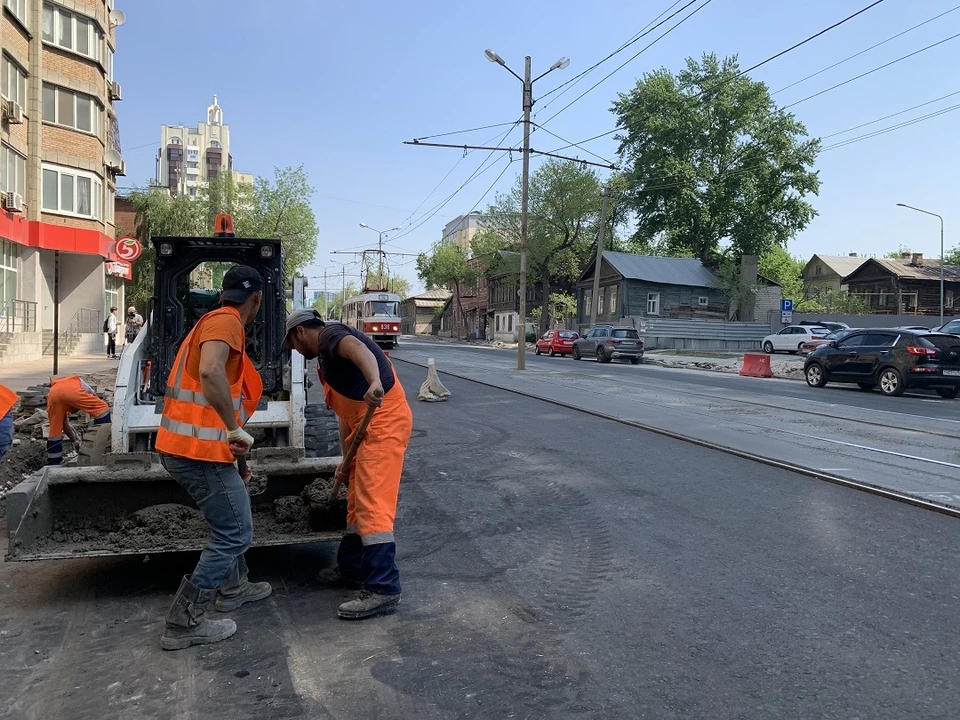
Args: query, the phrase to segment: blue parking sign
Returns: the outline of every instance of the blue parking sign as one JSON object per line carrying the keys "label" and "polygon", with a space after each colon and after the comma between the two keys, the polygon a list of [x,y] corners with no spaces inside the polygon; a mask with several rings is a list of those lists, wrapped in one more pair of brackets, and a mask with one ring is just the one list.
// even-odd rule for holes
{"label": "blue parking sign", "polygon": [[781,299],[781,312],[792,312],[793,308],[793,299]]}

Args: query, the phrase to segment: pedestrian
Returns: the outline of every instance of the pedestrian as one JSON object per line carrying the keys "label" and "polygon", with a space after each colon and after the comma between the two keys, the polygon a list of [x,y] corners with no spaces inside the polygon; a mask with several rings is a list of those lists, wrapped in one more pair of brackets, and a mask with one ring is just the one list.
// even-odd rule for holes
{"label": "pedestrian", "polygon": [[165,470],[192,496],[210,527],[210,539],[191,575],[184,577],[165,620],[166,627],[161,639],[161,648],[171,651],[227,639],[237,631],[233,619],[212,620],[205,617],[211,606],[221,612],[229,612],[247,602],[265,599],[273,590],[268,582],[250,582],[244,554],[252,542],[253,524],[249,494],[234,462],[250,448],[254,440],[241,426],[255,410],[262,392],[262,380],[246,353],[245,327],[255,319],[261,304],[263,281],[258,271],[246,266],[233,266],[223,278],[222,307],[204,314],[181,344],[166,382],[165,400],[155,446]]}
{"label": "pedestrian", "polygon": [[77,375],[50,378],[50,389],[47,395],[47,409],[49,424],[49,431],[47,445],[47,465],[61,465],[63,458],[63,433],[77,446],[81,438],[67,420],[69,414],[77,410],[85,412],[93,418],[94,425],[111,423],[111,413],[109,405],[97,396],[89,385]]}
{"label": "pedestrian", "polygon": [[349,446],[368,407],[377,407],[350,469],[347,502],[347,527],[337,554],[337,567],[320,571],[317,579],[326,584],[361,589],[357,598],[339,605],[338,616],[345,619],[359,619],[394,610],[401,600],[401,584],[395,558],[394,522],[404,457],[412,431],[412,415],[402,386],[388,357],[369,337],[351,327],[341,324],[327,324],[314,309],[292,311],[286,322],[285,349],[295,349],[308,359],[317,359],[317,370],[325,392],[326,404],[337,414],[343,452]]}
{"label": "pedestrian", "polygon": [[2,459],[12,445],[13,441],[13,417],[12,410],[19,398],[17,394],[8,388],[0,384],[0,459]]}
{"label": "pedestrian", "polygon": [[127,315],[125,321],[125,347],[133,342],[137,336],[144,323],[143,317],[137,313],[135,306],[130,306],[127,311]]}
{"label": "pedestrian", "polygon": [[107,335],[107,357],[110,359],[115,359],[118,357],[116,353],[116,338],[118,330],[118,320],[116,315],[117,307],[111,307],[109,314],[104,324],[104,331]]}

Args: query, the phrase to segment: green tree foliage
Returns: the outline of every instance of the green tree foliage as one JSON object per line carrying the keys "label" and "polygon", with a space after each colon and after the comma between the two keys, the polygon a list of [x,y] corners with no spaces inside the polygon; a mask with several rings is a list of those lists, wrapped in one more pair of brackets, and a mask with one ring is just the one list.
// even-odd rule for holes
{"label": "green tree foliage", "polygon": [[[345,288],[335,293],[332,298],[328,301],[326,309],[327,313],[326,318],[338,321],[342,319],[342,311],[345,300],[349,299],[359,293],[359,289],[356,284],[352,282],[347,283]],[[320,296],[313,306],[320,313],[324,313],[324,298]]]}
{"label": "green tree foliage", "polygon": [[[568,319],[575,318],[577,307],[576,298],[573,294],[561,292],[555,292],[550,297],[549,307],[550,313],[548,320],[548,325],[564,325]],[[543,307],[536,307],[531,310],[530,315],[533,320],[539,324],[542,318]]]}
{"label": "green tree foliage", "polygon": [[782,288],[782,297],[792,299],[798,302],[803,296],[803,288],[802,273],[805,263],[802,259],[792,257],[783,247],[775,246],[759,257],[758,268],[759,274],[780,284]]}
{"label": "green tree foliage", "polygon": [[884,254],[884,258],[891,259],[895,259],[899,260],[905,255],[911,255],[912,251],[910,247],[902,244],[900,244],[896,250],[888,252]]}
{"label": "green tree foliage", "polygon": [[820,296],[799,302],[795,307],[795,312],[808,313],[839,314],[870,314],[871,309],[862,297],[830,289],[824,292]]}
{"label": "green tree foliage", "polygon": [[947,265],[960,266],[960,246],[957,246],[945,253],[944,260],[944,264]]}
{"label": "green tree foliage", "polygon": [[458,314],[462,320],[459,327],[466,328],[466,319],[461,300],[463,290],[476,284],[479,277],[479,272],[475,265],[469,262],[466,252],[457,244],[439,241],[434,245],[430,254],[421,254],[417,260],[417,271],[419,276],[425,283],[428,289],[448,288],[452,291]]}
{"label": "green tree foliage", "polygon": [[635,243],[654,238],[672,254],[687,252],[707,263],[716,264],[721,240],[727,240],[734,255],[763,254],[775,245],[783,245],[814,218],[817,212],[804,198],[819,191],[820,181],[812,167],[821,143],[807,140],[806,128],[791,114],[776,107],[765,84],[740,75],[736,57],[718,61],[715,55],[705,54],[700,62],[689,58],[685,69],[676,75],[665,69],[646,74],[628,94],[621,94],[612,107],[626,133],[621,136],[619,152],[624,170],[622,177],[627,205],[638,215]]}
{"label": "green tree foliage", "polygon": [[[527,243],[528,278],[540,285],[542,296],[540,327],[543,333],[549,321],[549,302],[555,284],[567,291],[571,290],[591,257],[595,243],[601,203],[599,180],[594,172],[574,162],[554,160],[547,160],[530,177]],[[503,238],[510,249],[518,250],[520,232],[521,187],[520,178],[509,193],[499,195],[487,211],[485,223]]]}

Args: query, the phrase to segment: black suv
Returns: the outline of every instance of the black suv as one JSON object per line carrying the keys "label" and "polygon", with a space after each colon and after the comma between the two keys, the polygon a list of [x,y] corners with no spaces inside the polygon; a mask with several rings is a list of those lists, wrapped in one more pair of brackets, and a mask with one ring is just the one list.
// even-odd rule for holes
{"label": "black suv", "polygon": [[839,341],[833,341],[814,350],[805,361],[804,369],[807,382],[811,387],[823,387],[828,382],[855,383],[866,391],[878,386],[883,395],[900,396],[909,388],[934,389],[942,398],[953,399],[960,395],[960,336],[892,328],[856,330]]}

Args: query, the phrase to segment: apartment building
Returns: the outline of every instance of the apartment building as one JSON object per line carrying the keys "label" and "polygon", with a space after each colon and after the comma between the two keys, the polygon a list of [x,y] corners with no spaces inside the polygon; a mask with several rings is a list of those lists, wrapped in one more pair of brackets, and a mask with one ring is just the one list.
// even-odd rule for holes
{"label": "apartment building", "polygon": [[115,255],[114,201],[117,177],[124,174],[115,104],[122,96],[120,84],[115,82],[113,63],[117,28],[125,19],[112,0],[3,0],[0,22],[0,194],[0,362],[38,358],[52,351],[55,310],[59,309],[60,349],[65,354],[103,350],[102,322],[110,305],[124,306],[124,280],[131,277],[131,266]]}
{"label": "apartment building", "polygon": [[445,243],[455,243],[466,252],[469,252],[472,239],[481,229],[482,212],[474,211],[464,215],[459,216],[446,224],[443,229],[442,240]]}

